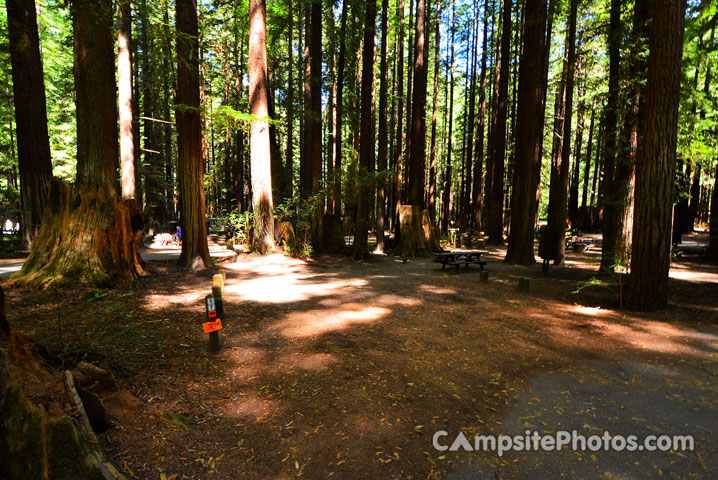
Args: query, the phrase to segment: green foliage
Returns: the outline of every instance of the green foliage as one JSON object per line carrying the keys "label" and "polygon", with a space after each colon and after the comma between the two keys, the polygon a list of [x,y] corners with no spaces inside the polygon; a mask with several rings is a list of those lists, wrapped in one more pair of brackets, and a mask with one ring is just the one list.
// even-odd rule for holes
{"label": "green foliage", "polygon": [[228,231],[229,239],[228,239],[231,245],[243,245],[247,248],[250,244],[253,226],[253,213],[248,211],[241,213],[234,209],[228,216],[230,227]]}
{"label": "green foliage", "polygon": [[285,251],[289,256],[305,259],[309,257],[312,252],[311,239],[311,231],[314,220],[323,207],[326,192],[322,191],[305,199],[293,198],[275,207],[275,214],[281,222],[290,222],[294,230],[294,235],[290,237],[289,241],[283,240]]}

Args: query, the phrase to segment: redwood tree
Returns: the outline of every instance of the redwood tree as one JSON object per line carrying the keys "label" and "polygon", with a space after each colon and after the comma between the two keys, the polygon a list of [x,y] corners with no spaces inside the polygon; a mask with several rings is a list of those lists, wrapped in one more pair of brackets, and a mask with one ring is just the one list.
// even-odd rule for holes
{"label": "redwood tree", "polygon": [[249,91],[250,111],[253,117],[250,133],[250,157],[254,218],[254,237],[252,241],[254,249],[264,254],[272,251],[274,247],[273,208],[270,157],[269,117],[268,104],[266,37],[266,0],[250,0],[249,49]]}
{"label": "redwood tree", "polygon": [[142,262],[137,253],[142,231],[142,221],[135,207],[120,203],[118,192],[118,167],[117,114],[113,31],[112,20],[112,2],[108,0],[76,0],[71,3],[74,35],[74,70],[77,130],[77,173],[75,186],[55,181],[51,182],[40,231],[30,254],[21,271],[14,275],[11,280],[16,285],[40,287],[50,284],[74,284],[84,282],[100,286],[108,285],[115,278],[133,279],[143,273]]}
{"label": "redwood tree", "polygon": [[372,105],[373,101],[372,88],[374,77],[373,70],[374,42],[376,15],[376,2],[372,0],[366,2],[362,64],[361,101],[361,110],[359,154],[359,169],[357,209],[354,241],[353,246],[353,255],[355,259],[365,258],[368,254],[367,241],[369,226],[371,189],[368,177],[368,173],[371,167],[373,143],[374,145]]}
{"label": "redwood tree", "polygon": [[402,255],[406,256],[423,255],[430,251],[438,248],[438,243],[434,237],[434,227],[427,211],[423,211],[425,174],[426,124],[425,112],[426,108],[427,78],[428,71],[426,60],[428,45],[426,41],[426,11],[429,2],[425,0],[418,0],[416,14],[413,77],[413,85],[411,107],[411,122],[408,137],[409,150],[407,161],[407,205],[402,205],[400,212],[401,246]]}
{"label": "redwood tree", "polygon": [[533,250],[534,234],[534,227],[538,206],[537,190],[539,185],[541,164],[541,145],[543,141],[543,124],[544,116],[543,99],[544,83],[546,82],[545,67],[547,0],[538,0],[525,3],[524,48],[521,57],[519,73],[517,121],[516,126],[516,163],[512,180],[511,223],[505,262],[516,264],[529,265],[535,262]]}
{"label": "redwood tree", "polygon": [[[387,169],[388,120],[387,116],[388,78],[388,0],[382,0],[382,17],[381,26],[382,30],[381,43],[379,102],[378,152],[377,165],[378,170],[382,172]],[[384,238],[386,211],[385,202],[386,182],[381,175],[377,180],[377,199],[376,224],[377,252],[384,252]]]}
{"label": "redwood tree", "polygon": [[643,136],[636,172],[635,202],[631,278],[627,299],[630,306],[640,310],[652,310],[666,307],[668,298],[668,283],[671,253],[671,215],[673,202],[676,156],[678,113],[679,106],[684,27],[684,0],[657,0],[651,29]]}
{"label": "redwood tree", "polygon": [[178,264],[184,268],[197,269],[209,268],[211,264],[207,241],[204,184],[205,165],[202,158],[202,138],[200,108],[200,100],[197,5],[195,0],[177,0],[176,5],[177,51],[177,105],[176,113],[178,136],[178,171],[180,206],[180,223],[182,227],[182,251]]}
{"label": "redwood tree", "polygon": [[120,0],[117,4],[118,28],[118,57],[117,62],[119,93],[120,145],[121,191],[123,200],[135,199],[136,195],[135,180],[135,156],[133,134],[133,93],[131,46],[131,29],[132,21],[130,0]]}
{"label": "redwood tree", "polygon": [[488,201],[489,207],[486,229],[489,243],[497,245],[503,244],[503,211],[504,189],[504,161],[506,142],[506,131],[508,100],[508,91],[510,60],[511,16],[512,0],[504,0],[503,5],[502,27],[499,58],[496,81],[497,87],[495,91],[497,96],[496,101],[497,108],[494,114],[492,129],[491,150],[492,178]]}
{"label": "redwood tree", "polygon": [[47,183],[52,176],[51,155],[48,134],[43,69],[40,52],[34,0],[6,0],[14,96],[14,107],[17,136],[17,150],[20,179],[23,248],[27,249],[31,248],[39,230],[44,204],[47,194]]}
{"label": "redwood tree", "polygon": [[576,56],[575,50],[577,5],[579,0],[571,0],[566,46],[566,54],[567,62],[565,66],[564,103],[564,113],[562,139],[560,154],[552,167],[550,194],[548,210],[548,227],[551,233],[550,238],[553,243],[552,251],[555,255],[554,261],[555,265],[563,265],[565,258],[565,235],[568,204],[569,168],[571,141],[571,132],[573,100],[573,91]]}

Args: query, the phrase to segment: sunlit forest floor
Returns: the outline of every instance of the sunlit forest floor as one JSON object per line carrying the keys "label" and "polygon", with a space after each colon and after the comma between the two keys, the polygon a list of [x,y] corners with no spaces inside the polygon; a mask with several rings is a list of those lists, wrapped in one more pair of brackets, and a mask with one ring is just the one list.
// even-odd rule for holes
{"label": "sunlit forest floor", "polygon": [[[687,254],[673,265],[669,309],[649,315],[618,310],[618,277],[603,277],[610,287],[595,285],[573,293],[594,278],[600,252],[570,253],[567,268],[551,268],[548,278],[541,275],[540,267],[509,267],[501,263],[505,249],[489,248],[489,283],[479,284],[479,269],[443,270],[432,260],[377,257],[361,264],[342,256],[320,256],[307,262],[276,255],[264,257],[244,254],[219,266],[226,273],[224,326],[219,354],[209,354],[201,323],[204,319],[204,296],[210,292],[211,274],[187,274],[167,262],[149,261],[151,274],[137,283],[102,292],[88,289],[9,292],[8,309],[10,324],[37,339],[69,366],[83,359],[109,367],[136,399],[108,407],[114,427],[103,435],[116,466],[131,478],[264,478],[561,478],[709,478],[718,471],[718,266]],[[606,429],[623,434],[693,434],[697,451],[644,454],[595,452],[513,453],[499,458],[494,452],[440,452],[431,447],[434,431],[447,430],[449,444],[458,432],[522,434],[528,428],[545,432],[575,429],[587,435]],[[518,291],[518,278],[530,278],[530,293]]]}

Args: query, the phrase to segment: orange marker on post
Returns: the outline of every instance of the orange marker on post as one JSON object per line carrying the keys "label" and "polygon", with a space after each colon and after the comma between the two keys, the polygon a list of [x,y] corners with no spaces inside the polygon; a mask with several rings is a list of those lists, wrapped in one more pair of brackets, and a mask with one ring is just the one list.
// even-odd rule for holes
{"label": "orange marker on post", "polygon": [[222,329],[221,318],[223,314],[223,307],[221,297],[217,298],[212,294],[208,294],[205,298],[206,311],[209,321],[203,323],[204,332],[209,335],[209,348],[210,352],[216,352],[219,348],[219,343],[218,330]]}

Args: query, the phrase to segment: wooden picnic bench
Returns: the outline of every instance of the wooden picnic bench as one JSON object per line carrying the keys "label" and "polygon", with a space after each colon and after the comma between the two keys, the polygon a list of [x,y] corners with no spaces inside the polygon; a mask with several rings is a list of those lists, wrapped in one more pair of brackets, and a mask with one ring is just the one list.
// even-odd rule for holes
{"label": "wooden picnic bench", "polygon": [[486,253],[485,251],[471,250],[455,250],[435,253],[431,253],[434,257],[434,261],[442,264],[442,271],[447,266],[454,266],[457,270],[457,274],[462,264],[468,269],[469,264],[477,264],[482,271],[487,262],[481,260],[481,254]]}

